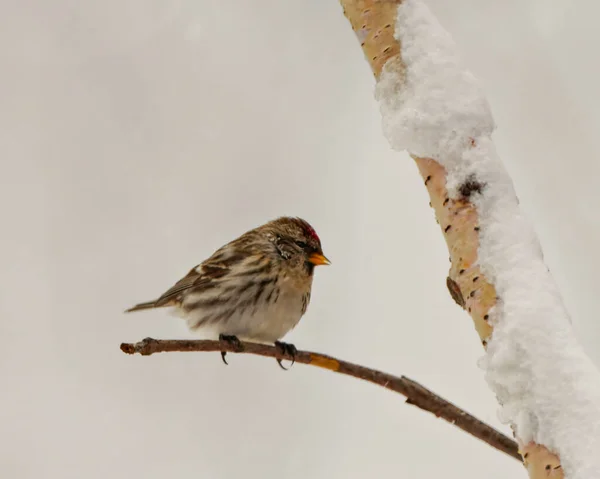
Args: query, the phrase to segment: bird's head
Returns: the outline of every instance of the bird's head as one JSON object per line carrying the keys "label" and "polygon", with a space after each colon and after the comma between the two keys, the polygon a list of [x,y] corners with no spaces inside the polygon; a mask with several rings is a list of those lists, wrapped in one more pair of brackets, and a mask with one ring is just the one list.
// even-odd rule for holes
{"label": "bird's head", "polygon": [[323,254],[321,243],[317,233],[311,225],[303,219],[295,217],[281,217],[269,223],[270,229],[273,236],[274,242],[279,254],[285,259],[298,266],[305,266],[309,273],[312,273],[314,266],[323,265],[329,265],[330,262]]}

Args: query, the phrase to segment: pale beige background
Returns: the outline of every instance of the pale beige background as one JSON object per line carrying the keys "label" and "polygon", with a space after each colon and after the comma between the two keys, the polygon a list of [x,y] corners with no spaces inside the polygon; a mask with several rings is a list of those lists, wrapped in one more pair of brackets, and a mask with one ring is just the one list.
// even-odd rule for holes
{"label": "pale beige background", "polygon": [[[273,361],[233,355],[227,369],[216,354],[168,354],[148,358],[124,356],[118,343],[145,337],[189,337],[181,322],[161,312],[126,316],[120,311],[135,302],[152,298],[227,240],[260,223],[281,214],[302,215],[315,225],[334,266],[318,269],[309,313],[288,339],[300,347],[318,350],[416,379],[496,426],[496,405],[475,363],[482,353],[468,316],[455,307],[445,288],[448,256],[415,165],[403,154],[391,152],[381,134],[379,114],[372,93],[374,80],[336,0],[102,0],[2,0],[0,20],[0,214],[2,219],[0,285],[0,477],[9,479],[252,478],[482,477],[491,479],[523,476],[521,465],[439,420],[402,403],[402,398],[370,385],[298,365],[284,374]],[[483,80],[498,123],[497,146],[515,180],[522,206],[535,221],[549,264],[561,286],[583,345],[600,365],[597,276],[600,223],[597,215],[599,162],[595,140],[600,129],[598,2],[530,0],[429,0],[429,5],[454,36],[472,70]]]}

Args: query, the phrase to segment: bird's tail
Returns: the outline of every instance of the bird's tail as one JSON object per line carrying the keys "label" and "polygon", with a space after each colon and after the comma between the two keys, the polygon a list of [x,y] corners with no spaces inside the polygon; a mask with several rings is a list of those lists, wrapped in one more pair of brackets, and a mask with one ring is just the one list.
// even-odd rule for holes
{"label": "bird's tail", "polygon": [[138,304],[124,311],[127,312],[125,313],[130,312],[138,311],[142,310],[158,308],[168,306],[165,304],[156,304],[159,302],[156,300],[152,301],[151,301]]}

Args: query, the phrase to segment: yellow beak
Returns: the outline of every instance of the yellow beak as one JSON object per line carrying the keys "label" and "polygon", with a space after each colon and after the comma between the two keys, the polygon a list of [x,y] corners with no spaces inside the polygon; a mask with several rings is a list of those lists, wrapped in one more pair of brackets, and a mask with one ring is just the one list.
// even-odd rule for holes
{"label": "yellow beak", "polygon": [[325,256],[319,253],[312,253],[309,257],[308,261],[314,265],[330,265],[331,263]]}

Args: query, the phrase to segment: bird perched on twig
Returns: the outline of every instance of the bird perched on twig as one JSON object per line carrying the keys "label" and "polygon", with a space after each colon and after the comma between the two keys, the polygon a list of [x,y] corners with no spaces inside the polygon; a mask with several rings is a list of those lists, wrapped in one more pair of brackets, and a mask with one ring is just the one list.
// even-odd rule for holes
{"label": "bird perched on twig", "polygon": [[[249,231],[219,249],[209,258],[195,267],[183,278],[156,300],[142,303],[130,308],[126,312],[165,307],[174,307],[176,314],[185,318],[190,329],[214,334],[221,340],[239,347],[239,340],[274,343],[284,353],[294,357],[297,349],[291,344],[278,341],[295,327],[305,312],[310,301],[314,267],[318,265],[329,265],[329,261],[323,254],[320,239],[311,225],[301,218],[281,217]],[[227,364],[224,351],[221,358]]]}

